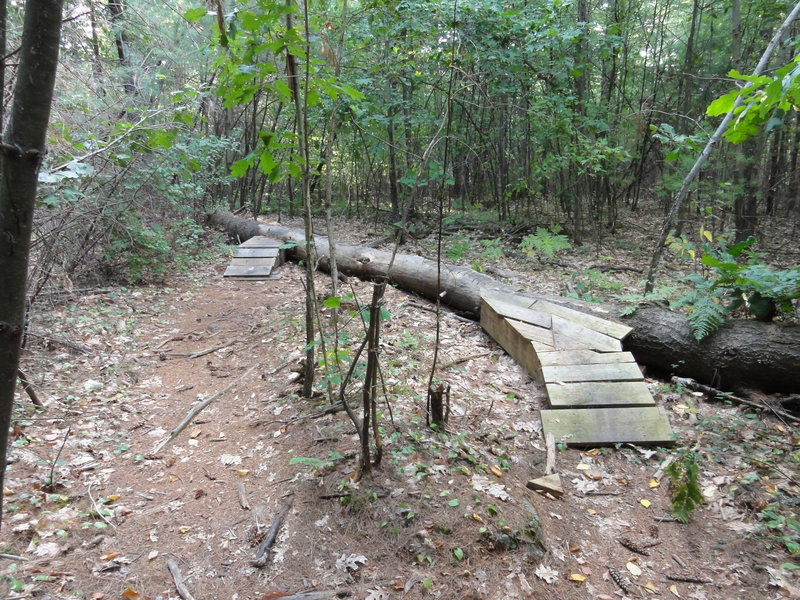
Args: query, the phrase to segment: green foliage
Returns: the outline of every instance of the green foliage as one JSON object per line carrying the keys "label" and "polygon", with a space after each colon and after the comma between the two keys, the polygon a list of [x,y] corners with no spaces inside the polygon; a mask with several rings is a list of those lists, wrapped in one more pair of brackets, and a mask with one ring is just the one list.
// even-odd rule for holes
{"label": "green foliage", "polygon": [[[800,54],[789,63],[776,71],[773,76],[755,76],[742,74],[735,70],[729,71],[728,76],[736,80],[744,82],[742,86],[731,91],[713,101],[708,107],[706,111],[709,116],[720,116],[734,110],[735,118],[728,127],[724,135],[731,143],[740,143],[759,133],[760,129],[764,125],[767,132],[782,126],[785,115],[800,105]],[[740,105],[736,106],[736,101],[740,101]]]}
{"label": "green foliage", "polygon": [[675,459],[663,472],[671,479],[671,503],[674,517],[682,523],[688,523],[695,509],[702,503],[703,498],[698,481],[698,474],[699,470],[695,453],[690,450],[679,450]]}
{"label": "green foliage", "polygon": [[535,234],[525,236],[522,240],[519,248],[531,258],[537,254],[542,255],[548,258],[552,258],[558,253],[564,250],[573,248],[566,235],[559,234],[562,229],[559,225],[554,224],[550,226],[549,230],[541,227],[537,227]]}
{"label": "green foliage", "polygon": [[[778,312],[788,315],[794,312],[793,300],[800,298],[800,266],[785,270],[772,269],[761,262],[761,257],[749,251],[756,239],[751,238],[729,248],[721,241],[719,249],[715,249],[708,243],[704,244],[704,252],[699,262],[710,269],[707,275],[693,274],[688,277],[694,288],[676,301],[672,306],[689,308],[688,318],[696,338],[701,339],[714,331],[735,311],[743,309],[751,316],[763,321],[771,321]],[[740,258],[747,257],[747,261],[737,262]]]}
{"label": "green foliage", "polygon": [[468,237],[464,235],[458,234],[449,238],[445,246],[445,253],[448,259],[452,261],[463,259],[473,244]]}

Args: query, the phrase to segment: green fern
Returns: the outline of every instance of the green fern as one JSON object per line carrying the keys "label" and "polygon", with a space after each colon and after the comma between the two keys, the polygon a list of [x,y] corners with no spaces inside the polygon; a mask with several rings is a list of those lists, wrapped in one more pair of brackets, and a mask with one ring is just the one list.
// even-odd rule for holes
{"label": "green fern", "polygon": [[673,308],[683,307],[688,309],[687,317],[689,324],[696,339],[700,340],[712,333],[726,320],[730,313],[729,308],[722,303],[723,291],[716,287],[714,282],[708,280],[697,274],[692,274],[688,278],[694,285],[693,289],[672,303]]}
{"label": "green fern", "polygon": [[520,243],[520,249],[524,251],[529,257],[533,257],[537,253],[549,258],[553,258],[560,251],[572,248],[571,244],[566,236],[559,233],[562,228],[557,225],[551,225],[550,230],[541,227],[537,227],[535,234],[525,236]]}
{"label": "green fern", "polygon": [[655,289],[650,293],[642,295],[638,293],[634,294],[619,294],[613,297],[618,301],[626,305],[620,312],[620,316],[627,316],[632,314],[643,305],[650,303],[668,302],[677,292],[678,287],[672,286],[663,286]]}
{"label": "green fern", "polygon": [[687,523],[690,519],[693,512],[703,501],[702,493],[699,487],[698,478],[699,469],[695,453],[690,450],[681,450],[674,461],[663,472],[670,478],[672,485],[672,492],[671,503],[674,517],[681,523]]}

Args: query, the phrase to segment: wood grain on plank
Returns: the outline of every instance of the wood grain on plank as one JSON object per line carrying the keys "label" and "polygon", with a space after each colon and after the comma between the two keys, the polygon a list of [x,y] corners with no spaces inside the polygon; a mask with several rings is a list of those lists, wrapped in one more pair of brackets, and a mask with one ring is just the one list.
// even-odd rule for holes
{"label": "wood grain on plank", "polygon": [[551,408],[609,407],[638,406],[654,406],[655,402],[646,385],[643,381],[628,382],[554,383],[547,383],[545,386]]}
{"label": "wood grain on plank", "polygon": [[669,445],[674,443],[674,436],[665,411],[660,407],[627,408],[610,408],[543,410],[541,414],[544,433],[553,433],[557,442],[562,442],[570,446],[598,445],[620,443],[650,444]]}
{"label": "wood grain on plank", "polygon": [[542,372],[545,383],[558,382],[566,383],[571,382],[627,381],[643,381],[642,373],[636,363],[613,363],[609,364],[597,364],[562,366],[552,366],[542,367]]}
{"label": "wood grain on plank", "polygon": [[254,248],[238,247],[233,249],[233,258],[276,258],[280,252],[278,248],[266,248],[256,247]]}
{"label": "wood grain on plank", "polygon": [[552,315],[552,327],[554,334],[559,334],[566,337],[571,338],[593,349],[606,352],[621,351],[622,349],[621,342],[617,339],[560,316]]}
{"label": "wood grain on plank", "polygon": [[503,300],[495,296],[483,297],[483,300],[492,306],[496,313],[504,317],[510,318],[540,327],[549,329],[551,326],[551,315],[543,312],[531,310]]}
{"label": "wood grain on plank", "polygon": [[620,363],[635,362],[633,355],[629,352],[611,352],[603,353],[590,350],[570,350],[567,351],[539,352],[538,357],[542,366],[560,366],[609,363]]}
{"label": "wood grain on plank", "polygon": [[[516,323],[513,327],[510,321],[501,316],[484,300],[481,307],[481,326],[499,345],[534,377],[540,380],[541,376],[539,363],[530,341],[516,328],[522,324]],[[544,332],[549,334],[549,330],[537,328]]]}
{"label": "wood grain on plank", "polygon": [[556,304],[543,300],[535,300],[530,308],[562,317],[576,323],[619,340],[623,339],[633,330],[630,327],[592,315],[581,312]]}

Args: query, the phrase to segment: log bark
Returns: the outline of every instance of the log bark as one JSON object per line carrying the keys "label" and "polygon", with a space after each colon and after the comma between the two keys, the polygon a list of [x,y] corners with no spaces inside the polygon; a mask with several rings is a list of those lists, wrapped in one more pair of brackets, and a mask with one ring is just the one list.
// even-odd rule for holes
{"label": "log bark", "polygon": [[[714,333],[701,341],[695,339],[684,315],[653,306],[639,308],[633,315],[621,317],[622,306],[593,304],[565,298],[545,296],[530,290],[501,283],[491,277],[462,266],[442,265],[442,301],[452,308],[479,318],[481,289],[545,299],[630,326],[634,330],[624,341],[625,349],[631,351],[639,363],[650,366],[664,373],[693,378],[721,389],[736,390],[752,386],[770,392],[796,392],[800,387],[800,326],[784,323],[766,323],[748,320],[731,320]],[[337,244],[337,260],[340,271],[364,279],[388,278],[394,285],[436,301],[436,262],[419,256],[397,255],[391,273],[386,273],[392,253],[367,247]],[[209,223],[241,241],[260,235],[298,244],[286,252],[294,259],[305,259],[303,231],[284,227],[260,224],[221,211],[209,216]],[[316,236],[315,241],[320,268],[327,270],[328,245],[325,236]]]}

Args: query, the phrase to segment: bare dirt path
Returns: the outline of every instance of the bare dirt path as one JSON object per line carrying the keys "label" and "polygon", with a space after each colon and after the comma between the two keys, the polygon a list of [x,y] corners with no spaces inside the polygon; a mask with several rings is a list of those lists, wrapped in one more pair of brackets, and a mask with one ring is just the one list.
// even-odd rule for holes
{"label": "bare dirt path", "polygon": [[[117,290],[54,308],[36,327],[43,345],[25,359],[48,403],[46,412],[33,411],[26,396],[19,398],[7,485],[0,551],[26,560],[0,559],[0,596],[10,598],[178,598],[167,562],[174,561],[194,599],[265,599],[312,590],[334,592],[358,599],[421,598],[636,598],[751,599],[798,597],[793,571],[779,566],[790,560],[779,540],[764,535],[762,513],[778,496],[797,498],[794,439],[785,425],[714,404],[652,380],[657,399],[670,409],[679,447],[693,448],[701,462],[701,485],[706,502],[686,526],[670,519],[669,483],[661,474],[666,452],[629,447],[587,451],[561,449],[556,462],[567,492],[558,500],[532,493],[524,484],[544,471],[545,454],[538,416],[544,398],[541,390],[475,325],[444,314],[440,379],[451,385],[453,403],[448,435],[426,428],[423,408],[436,319],[425,302],[388,289],[381,361],[390,407],[383,403],[384,459],[372,477],[356,485],[352,480],[358,444],[353,425],[344,413],[326,413],[326,399],[300,400],[292,368],[298,364],[304,336],[302,270],[290,264],[282,268],[282,280],[257,283],[222,280],[223,258],[161,288]],[[172,443],[154,455],[153,448],[199,400],[231,386]],[[265,567],[253,566],[257,548],[282,505],[291,504]],[[363,336],[358,318],[342,317],[343,349],[356,347]],[[531,535],[532,514],[541,519],[547,552],[540,562]],[[356,296],[366,303],[371,285],[354,281]],[[630,583],[615,582],[608,566]]]}

